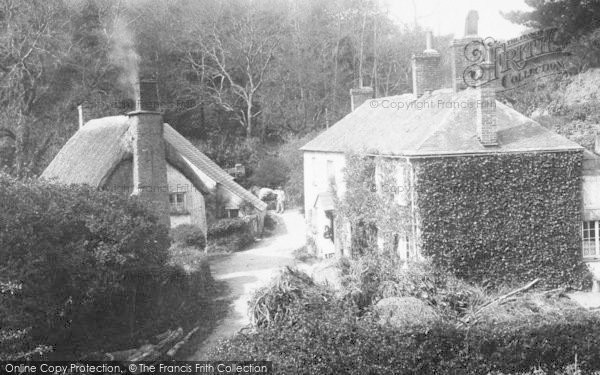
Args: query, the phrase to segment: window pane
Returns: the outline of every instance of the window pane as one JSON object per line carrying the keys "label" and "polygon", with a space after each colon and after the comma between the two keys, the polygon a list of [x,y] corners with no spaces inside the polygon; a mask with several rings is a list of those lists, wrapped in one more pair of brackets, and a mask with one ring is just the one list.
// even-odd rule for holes
{"label": "window pane", "polygon": [[596,249],[597,236],[596,223],[595,221],[587,221],[583,223],[583,229],[582,233],[583,235],[583,241],[582,248],[583,256],[595,256],[600,254],[597,254]]}
{"label": "window pane", "polygon": [[583,256],[594,256],[595,254],[595,241],[585,240],[583,243]]}

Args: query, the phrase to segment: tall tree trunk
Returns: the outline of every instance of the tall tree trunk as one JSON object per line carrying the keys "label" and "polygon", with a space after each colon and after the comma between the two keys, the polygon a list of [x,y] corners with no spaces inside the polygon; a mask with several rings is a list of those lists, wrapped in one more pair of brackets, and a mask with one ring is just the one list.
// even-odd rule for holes
{"label": "tall tree trunk", "polygon": [[246,122],[247,120],[246,127],[246,139],[251,139],[252,135],[253,126],[252,117],[252,95],[249,95],[246,112]]}

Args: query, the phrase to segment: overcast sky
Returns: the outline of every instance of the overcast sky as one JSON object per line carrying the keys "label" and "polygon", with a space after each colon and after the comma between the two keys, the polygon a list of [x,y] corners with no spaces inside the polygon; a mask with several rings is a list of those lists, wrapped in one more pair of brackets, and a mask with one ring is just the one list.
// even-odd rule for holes
{"label": "overcast sky", "polygon": [[424,27],[430,28],[436,35],[453,33],[457,37],[463,36],[465,20],[468,11],[472,9],[477,10],[479,14],[479,35],[483,37],[491,36],[497,39],[509,39],[520,35],[524,28],[510,22],[500,15],[500,11],[525,10],[531,9],[521,0],[401,0],[381,0],[387,7],[392,17],[398,21],[413,26],[415,19],[415,12],[417,22]]}

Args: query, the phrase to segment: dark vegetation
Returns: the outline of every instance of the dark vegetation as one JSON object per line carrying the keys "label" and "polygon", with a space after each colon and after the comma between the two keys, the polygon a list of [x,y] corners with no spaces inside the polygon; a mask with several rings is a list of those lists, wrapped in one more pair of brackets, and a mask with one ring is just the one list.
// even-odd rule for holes
{"label": "dark vegetation", "polygon": [[193,247],[197,248],[199,250],[204,250],[206,246],[206,235],[201,228],[195,225],[189,224],[183,224],[171,229],[170,235],[172,239],[176,244],[184,246]]}
{"label": "dark vegetation", "polygon": [[[353,374],[376,373],[413,374],[484,374],[493,371],[512,373],[542,369],[549,371],[560,370],[576,362],[580,370],[600,369],[600,361],[597,352],[600,316],[577,307],[559,292],[552,294],[535,292],[482,308],[499,296],[466,283],[429,265],[411,264],[411,268],[403,269],[401,262],[389,256],[373,254],[355,261],[346,261],[340,266],[344,285],[340,291],[318,284],[300,271],[288,269],[268,287],[258,291],[249,305],[255,332],[237,334],[235,338],[225,342],[213,352],[215,358],[246,360],[259,358],[273,361],[277,374]],[[395,321],[386,318],[387,311],[380,308],[381,304],[391,299],[398,301],[395,310],[402,313],[402,303],[422,304],[432,311],[433,318],[415,315],[408,320]]]}
{"label": "dark vegetation", "polygon": [[168,232],[142,203],[108,192],[100,192],[84,186],[65,187],[34,181],[21,182],[1,173],[0,182],[0,266],[2,277],[0,300],[0,359],[38,357],[36,353],[45,352],[51,358],[75,358],[94,351],[111,351],[136,346],[143,339],[172,327],[173,322],[188,327],[202,317],[210,315],[210,295],[212,291],[212,279],[206,262],[200,261],[185,270],[170,254]]}
{"label": "dark vegetation", "polygon": [[[425,49],[424,31],[418,27],[409,28],[395,24],[374,1],[333,1],[307,0],[291,6],[287,0],[231,1],[226,3],[216,0],[197,2],[182,0],[165,3],[158,0],[111,2],[97,0],[67,1],[29,1],[7,0],[0,3],[0,29],[5,31],[0,39],[0,114],[0,160],[9,173],[19,177],[39,175],[78,127],[77,105],[84,104],[84,119],[127,113],[131,109],[132,85],[138,74],[157,77],[164,120],[183,134],[223,168],[231,168],[237,163],[243,163],[249,175],[239,180],[244,187],[283,185],[293,206],[302,203],[302,164],[300,146],[349,112],[348,90],[361,82],[374,87],[378,96],[404,93],[411,89],[410,68],[411,53]],[[450,37],[439,36],[435,47],[445,52]]]}
{"label": "dark vegetation", "polygon": [[251,227],[251,222],[246,218],[234,218],[230,219],[222,219],[209,224],[207,232],[207,253],[228,253],[242,250],[254,242],[254,234]]}

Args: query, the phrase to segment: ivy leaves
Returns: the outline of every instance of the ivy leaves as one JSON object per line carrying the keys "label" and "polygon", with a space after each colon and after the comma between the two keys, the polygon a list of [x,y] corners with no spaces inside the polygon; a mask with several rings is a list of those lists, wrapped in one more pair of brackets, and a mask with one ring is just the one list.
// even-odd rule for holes
{"label": "ivy leaves", "polygon": [[500,154],[496,155],[430,159],[421,160],[416,164],[418,208],[421,217],[422,253],[431,257],[434,263],[460,276],[476,282],[486,282],[492,285],[527,281],[537,277],[544,279],[547,285],[563,285],[569,283],[581,283],[587,271],[581,259],[580,218],[581,174],[582,152],[536,153],[512,155]]}

